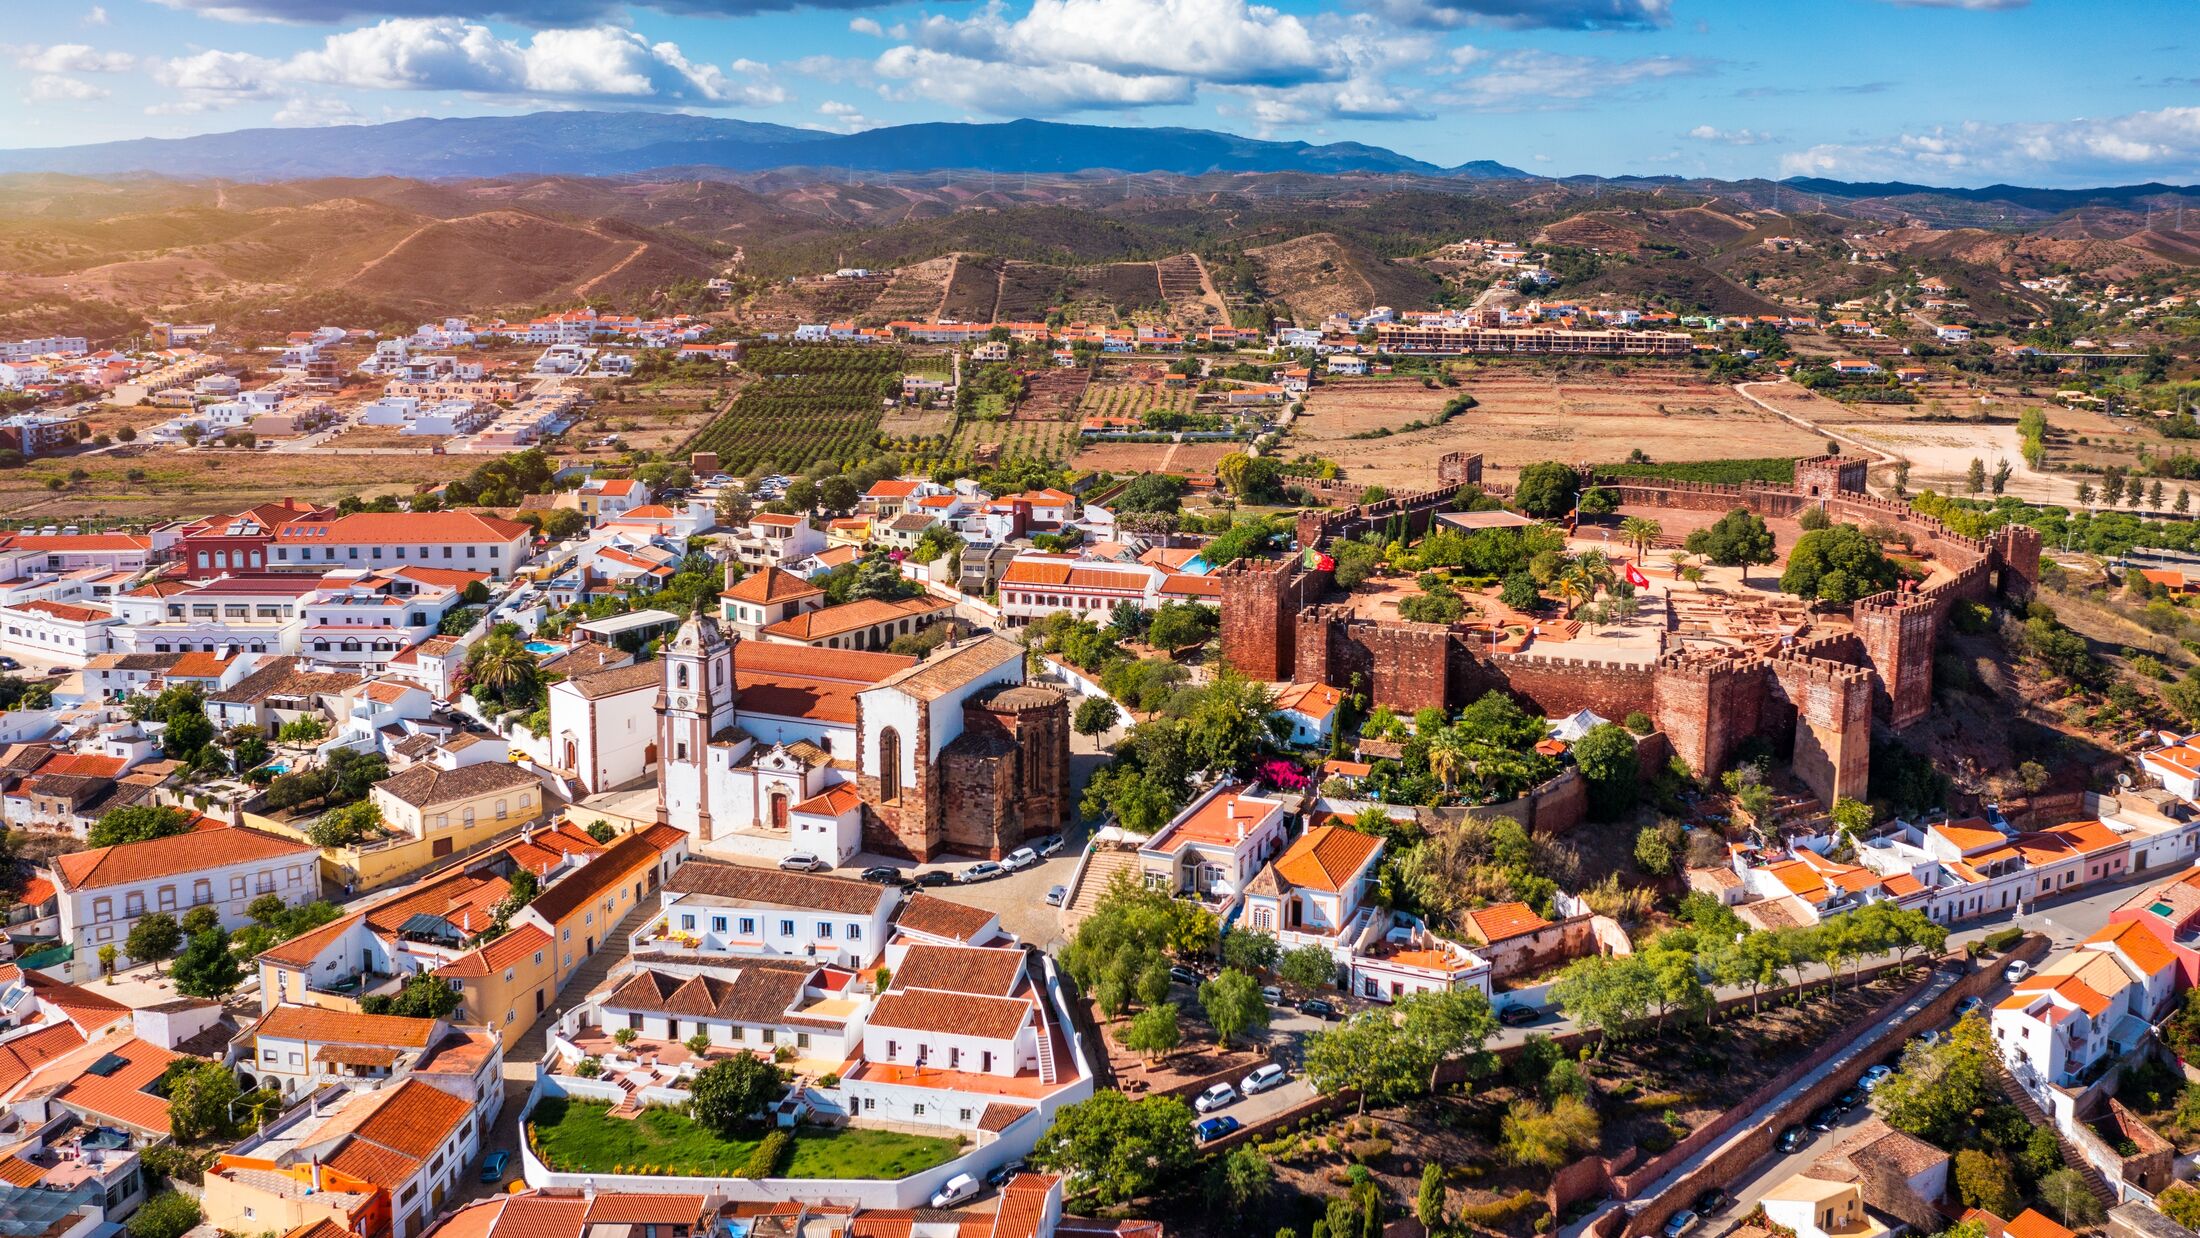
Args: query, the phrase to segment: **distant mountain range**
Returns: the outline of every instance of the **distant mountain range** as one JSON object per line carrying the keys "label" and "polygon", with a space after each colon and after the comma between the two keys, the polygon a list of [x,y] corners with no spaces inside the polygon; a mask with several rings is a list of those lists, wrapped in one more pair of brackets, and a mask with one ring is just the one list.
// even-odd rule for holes
{"label": "distant mountain range", "polygon": [[436,178],[548,174],[615,176],[663,168],[719,168],[743,173],[798,167],[876,173],[957,170],[1000,173],[1058,173],[1098,170],[1196,175],[1218,172],[1372,173],[1489,180],[1529,178],[1528,172],[1482,160],[1447,168],[1366,144],[1265,141],[1206,130],[1075,125],[1029,120],[992,124],[929,123],[886,127],[844,135],[738,120],[652,112],[545,112],[521,116],[413,119],[374,125],[315,128],[263,128],[177,139],[139,139],[80,146],[0,151],[0,171],[104,175],[136,173],[252,180],[377,176]]}

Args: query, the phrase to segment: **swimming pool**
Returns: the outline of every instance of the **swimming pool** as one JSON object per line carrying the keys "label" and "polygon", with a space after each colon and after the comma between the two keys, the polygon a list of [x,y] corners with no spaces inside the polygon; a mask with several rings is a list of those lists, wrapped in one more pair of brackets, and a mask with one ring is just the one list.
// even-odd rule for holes
{"label": "swimming pool", "polygon": [[276,775],[281,775],[287,773],[289,769],[287,761],[277,761],[268,763],[262,767],[270,773]]}
{"label": "swimming pool", "polygon": [[565,645],[539,640],[529,640],[524,646],[528,651],[542,656],[564,652]]}

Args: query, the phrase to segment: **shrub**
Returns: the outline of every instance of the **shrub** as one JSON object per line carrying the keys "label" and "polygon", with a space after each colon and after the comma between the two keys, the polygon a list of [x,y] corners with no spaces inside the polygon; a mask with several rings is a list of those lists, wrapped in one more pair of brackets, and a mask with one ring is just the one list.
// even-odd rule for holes
{"label": "shrub", "polygon": [[1641,711],[1634,711],[1625,716],[1623,724],[1628,731],[1638,735],[1646,735],[1651,733],[1656,729],[1654,724],[1647,714]]}
{"label": "shrub", "polygon": [[1506,1229],[1541,1204],[1540,1198],[1531,1190],[1524,1188],[1511,1197],[1489,1203],[1465,1206],[1459,1209],[1455,1218],[1460,1226],[1496,1230]]}
{"label": "shrub", "polygon": [[1999,953],[2010,950],[2023,939],[2025,932],[2020,926],[2009,926],[1991,933],[1982,938],[1982,943],[1988,950]]}
{"label": "shrub", "polygon": [[1372,1166],[1380,1162],[1389,1155],[1393,1147],[1392,1140],[1377,1137],[1355,1141],[1350,1147],[1350,1154],[1353,1160],[1361,1164]]}
{"label": "shrub", "polygon": [[765,1136],[751,1154],[740,1173],[741,1178],[762,1179],[774,1176],[784,1159],[791,1151],[793,1141],[791,1136],[783,1130],[773,1130]]}
{"label": "shrub", "polygon": [[178,1238],[200,1223],[202,1214],[198,1203],[190,1197],[174,1191],[167,1191],[148,1200],[127,1222],[127,1230],[131,1238]]}
{"label": "shrub", "polygon": [[574,1075],[583,1078],[594,1078],[600,1076],[602,1072],[602,1065],[599,1059],[593,1055],[584,1058],[574,1067]]}

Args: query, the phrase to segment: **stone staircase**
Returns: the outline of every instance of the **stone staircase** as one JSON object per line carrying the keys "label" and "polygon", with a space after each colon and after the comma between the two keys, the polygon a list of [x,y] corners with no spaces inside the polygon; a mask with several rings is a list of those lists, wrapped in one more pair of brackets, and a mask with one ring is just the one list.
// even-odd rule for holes
{"label": "stone staircase", "polygon": [[1118,872],[1137,873],[1139,866],[1137,850],[1102,846],[1096,848],[1088,858],[1076,885],[1065,900],[1061,918],[1065,927],[1072,927],[1092,912]]}
{"label": "stone staircase", "polygon": [[608,977],[612,968],[626,959],[628,938],[661,909],[655,897],[649,897],[632,910],[611,929],[596,953],[581,963],[567,979],[542,1015],[506,1052],[507,1061],[530,1064],[539,1061],[546,1048],[548,1031],[558,1018],[578,1004]]}
{"label": "stone staircase", "polygon": [[614,1077],[612,1081],[621,1089],[623,1096],[620,1102],[609,1111],[608,1116],[616,1118],[630,1119],[638,1115],[641,1111],[634,1086],[622,1077]]}
{"label": "stone staircase", "polygon": [[2116,1206],[2120,1198],[2103,1178],[2096,1167],[2086,1160],[2057,1129],[2054,1123],[2027,1091],[2008,1071],[1997,1056],[1989,1059],[1997,1083],[2003,1092],[2033,1126],[2057,1132],[2058,1151],[2065,1166],[2077,1172],[2089,1191],[2105,1209]]}

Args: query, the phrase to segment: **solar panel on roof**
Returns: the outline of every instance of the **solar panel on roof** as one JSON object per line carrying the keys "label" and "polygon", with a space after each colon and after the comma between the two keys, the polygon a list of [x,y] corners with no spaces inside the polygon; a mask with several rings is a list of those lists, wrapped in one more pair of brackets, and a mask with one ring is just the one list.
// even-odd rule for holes
{"label": "solar panel on roof", "polygon": [[104,1055],[87,1068],[87,1073],[101,1077],[109,1077],[129,1063],[127,1059],[117,1054],[110,1053]]}

